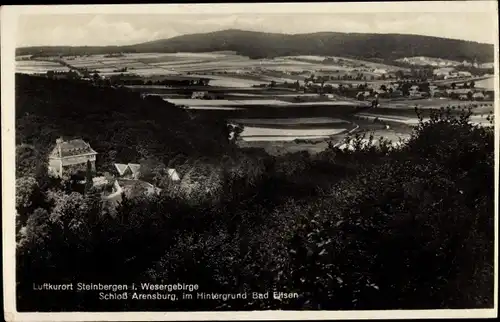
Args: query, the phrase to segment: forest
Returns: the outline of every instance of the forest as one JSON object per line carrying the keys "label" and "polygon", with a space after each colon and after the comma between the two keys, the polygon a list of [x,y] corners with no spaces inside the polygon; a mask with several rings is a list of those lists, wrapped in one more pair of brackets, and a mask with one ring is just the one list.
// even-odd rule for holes
{"label": "forest", "polygon": [[[234,51],[239,54],[253,59],[272,58],[279,56],[310,55],[321,55],[368,59],[380,59],[390,61],[405,57],[423,56],[444,58],[461,62],[464,60],[471,61],[475,59],[479,62],[494,62],[493,45],[468,41],[416,35],[324,32],[308,34],[296,34],[292,35],[238,30],[232,29],[206,33],[185,35],[128,46],[78,47],[57,46],[53,47],[26,47],[16,49],[16,55],[34,55],[38,56],[69,55],[84,55],[128,52],[137,53],[166,52],[164,53],[190,52]],[[449,49],[444,52],[442,48]]]}
{"label": "forest", "polygon": [[[363,146],[360,136],[353,137],[358,144],[356,151],[342,151],[332,146],[319,154],[295,153],[272,157],[259,149],[239,149],[228,137],[228,129],[223,120],[195,117],[160,100],[146,98],[125,89],[102,88],[75,81],[16,75],[16,211],[17,303],[19,311],[232,310],[292,309],[299,310],[435,309],[492,308],[494,293],[494,128],[478,127],[469,122],[470,110],[463,110],[458,117],[448,109],[433,111],[430,120],[420,122],[406,145],[395,149],[387,141],[379,146]],[[150,162],[154,183],[163,188],[161,194],[124,200],[114,212],[105,207],[93,193],[72,191],[64,181],[48,178],[45,158],[56,138],[62,135],[83,137],[99,153],[96,168],[104,169],[114,162]],[[33,291],[33,283],[43,282],[56,283],[177,283],[198,284],[200,290],[210,293],[265,292],[297,292],[300,298],[286,299],[216,301],[101,301],[94,292],[55,292]],[[180,193],[176,186],[162,179],[161,167],[172,166],[197,184],[189,195]]]}

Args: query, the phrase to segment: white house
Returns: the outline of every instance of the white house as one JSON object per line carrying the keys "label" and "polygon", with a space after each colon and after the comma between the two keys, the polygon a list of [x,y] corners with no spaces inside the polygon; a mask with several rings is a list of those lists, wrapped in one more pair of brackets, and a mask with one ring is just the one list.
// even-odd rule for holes
{"label": "white house", "polygon": [[481,92],[477,92],[473,94],[472,97],[475,100],[483,100],[485,99],[485,95]]}
{"label": "white house", "polygon": [[387,74],[387,70],[386,69],[378,68],[376,70],[375,68],[373,72],[377,74]]}
{"label": "white house", "polygon": [[446,76],[450,75],[450,73],[454,71],[454,68],[438,68],[433,70],[433,74],[437,76]]}
{"label": "white house", "polygon": [[97,152],[92,149],[88,143],[80,139],[76,139],[68,141],[64,141],[62,138],[56,139],[56,144],[49,156],[49,167],[48,165],[49,174],[58,177],[62,177],[64,173],[71,173],[78,170],[85,171],[87,166],[87,162],[89,161],[93,170],[95,170],[95,164]]}

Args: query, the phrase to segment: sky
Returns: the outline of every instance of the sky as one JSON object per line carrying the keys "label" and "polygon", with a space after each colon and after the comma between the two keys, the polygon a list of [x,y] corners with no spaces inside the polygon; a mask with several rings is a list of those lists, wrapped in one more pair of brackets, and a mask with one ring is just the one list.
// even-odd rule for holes
{"label": "sky", "polygon": [[292,34],[330,31],[337,32],[386,33],[416,34],[474,41],[485,43],[494,43],[497,36],[494,17],[491,13],[479,12],[436,12],[432,13],[404,12],[339,13],[253,13],[217,14],[206,13],[161,14],[157,13],[143,14],[80,14],[76,13],[66,14],[23,14],[18,17],[16,39],[17,47],[34,46],[53,46],[62,45],[79,46],[126,45],[173,37],[186,34],[209,32],[227,29],[235,29]]}

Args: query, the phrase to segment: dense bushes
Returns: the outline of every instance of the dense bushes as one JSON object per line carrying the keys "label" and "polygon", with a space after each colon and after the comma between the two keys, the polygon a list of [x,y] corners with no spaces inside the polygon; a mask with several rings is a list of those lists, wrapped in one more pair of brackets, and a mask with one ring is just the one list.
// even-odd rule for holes
{"label": "dense bushes", "polygon": [[[175,193],[175,187],[167,187],[160,196],[127,199],[112,213],[100,205],[91,194],[84,195],[58,187],[42,177],[19,179],[18,212],[27,213],[18,237],[18,310],[107,310],[308,309],[416,309],[493,307],[494,185],[493,129],[470,125],[466,112],[461,119],[443,110],[420,124],[407,144],[399,148],[366,146],[358,145],[357,151],[341,151],[332,147],[317,155],[302,153],[273,157],[254,151],[233,151],[222,157],[201,159],[191,167],[192,182],[199,182],[190,194]],[[298,292],[299,299],[274,299],[221,301],[98,301],[96,293],[87,292],[56,295],[32,291],[32,283],[40,281],[63,282],[138,283],[142,282],[199,284],[201,291],[209,293],[264,292]],[[32,204],[35,194],[45,202]]]}

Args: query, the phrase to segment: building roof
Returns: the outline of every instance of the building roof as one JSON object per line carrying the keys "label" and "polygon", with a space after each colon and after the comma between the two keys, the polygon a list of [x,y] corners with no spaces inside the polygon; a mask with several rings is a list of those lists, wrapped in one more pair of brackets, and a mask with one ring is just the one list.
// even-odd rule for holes
{"label": "building roof", "polygon": [[132,172],[133,174],[134,175],[138,174],[140,169],[140,165],[138,164],[129,163],[128,166]]}
{"label": "building roof", "polygon": [[59,158],[71,156],[86,154],[97,154],[97,152],[92,149],[89,144],[84,141],[80,139],[74,139],[76,140],[64,141],[57,141],[56,145],[52,151],[49,157]]}
{"label": "building roof", "polygon": [[175,181],[179,181],[180,179],[180,178],[176,170],[171,168],[168,169],[168,174],[171,180]]}
{"label": "building roof", "polygon": [[121,164],[118,163],[114,164],[114,165],[120,175],[123,175],[125,172],[128,166],[127,164]]}
{"label": "building roof", "polygon": [[459,88],[460,89],[448,89],[445,91],[449,94],[451,93],[462,94],[468,94],[468,93],[473,91],[470,89]]}

